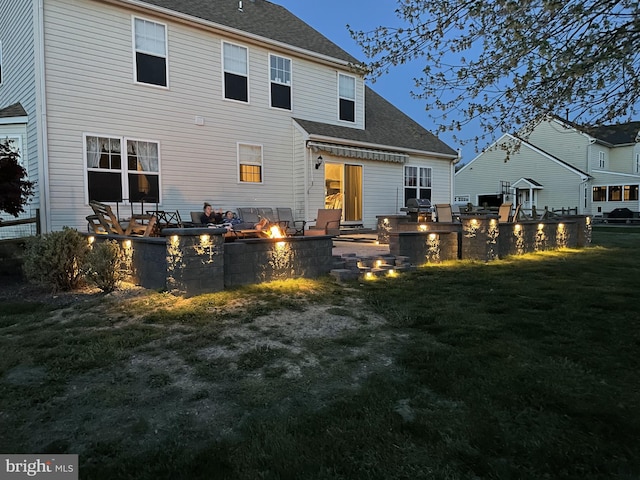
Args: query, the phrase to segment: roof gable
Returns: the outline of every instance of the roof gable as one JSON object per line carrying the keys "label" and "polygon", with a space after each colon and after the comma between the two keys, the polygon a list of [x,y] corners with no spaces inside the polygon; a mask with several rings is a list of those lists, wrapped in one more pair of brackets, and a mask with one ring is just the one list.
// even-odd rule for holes
{"label": "roof gable", "polygon": [[617,146],[633,144],[640,141],[640,121],[635,121],[624,123],[610,125],[594,126],[583,126],[554,115],[550,116],[557,121],[591,137],[597,141],[612,146]]}
{"label": "roof gable", "polygon": [[456,157],[457,152],[375,92],[370,87],[365,87],[365,129],[360,129],[299,119],[293,119],[309,134],[326,138],[339,139],[377,147],[385,147],[396,150],[412,150]]}
{"label": "roof gable", "polygon": [[4,118],[23,117],[27,116],[27,113],[19,102],[0,109],[0,118]]}
{"label": "roof gable", "polygon": [[313,52],[355,64],[360,63],[358,60],[283,7],[264,0],[245,0],[241,2],[237,0],[144,0],[144,3],[242,31]]}

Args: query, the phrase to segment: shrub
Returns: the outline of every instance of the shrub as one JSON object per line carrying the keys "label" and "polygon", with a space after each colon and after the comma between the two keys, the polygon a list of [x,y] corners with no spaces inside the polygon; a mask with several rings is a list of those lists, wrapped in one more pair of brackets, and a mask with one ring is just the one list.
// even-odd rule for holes
{"label": "shrub", "polygon": [[123,267],[123,252],[119,244],[114,240],[105,240],[94,244],[87,257],[87,263],[86,268],[87,280],[94,284],[99,288],[105,292],[110,292],[116,289],[120,281],[124,279],[125,273]]}
{"label": "shrub", "polygon": [[65,226],[62,231],[53,232],[28,239],[25,253],[23,269],[26,277],[31,281],[49,286],[54,290],[72,290],[80,286],[83,280],[83,269],[89,249],[86,238],[75,230]]}

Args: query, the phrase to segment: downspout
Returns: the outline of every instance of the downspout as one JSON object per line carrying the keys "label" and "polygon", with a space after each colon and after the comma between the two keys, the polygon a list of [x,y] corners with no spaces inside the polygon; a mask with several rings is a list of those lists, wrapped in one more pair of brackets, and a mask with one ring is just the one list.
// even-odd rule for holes
{"label": "downspout", "polygon": [[40,211],[42,232],[46,233],[51,231],[51,224],[49,173],[48,144],[47,129],[47,109],[45,81],[45,59],[44,50],[45,46],[44,37],[44,0],[37,0],[37,5],[34,12],[35,17],[34,40],[35,53],[34,58],[36,89],[36,109],[37,137],[39,150],[38,155],[38,163],[40,190]]}
{"label": "downspout", "polygon": [[461,161],[462,157],[461,149],[457,149],[457,157],[451,160],[451,164],[450,187],[450,201],[449,203],[453,205],[454,201],[455,191],[455,166]]}

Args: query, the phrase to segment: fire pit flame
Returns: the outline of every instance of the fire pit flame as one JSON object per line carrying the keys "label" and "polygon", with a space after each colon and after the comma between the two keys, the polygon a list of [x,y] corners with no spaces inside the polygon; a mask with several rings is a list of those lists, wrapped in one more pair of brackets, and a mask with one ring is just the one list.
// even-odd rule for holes
{"label": "fire pit flame", "polygon": [[272,225],[269,229],[268,234],[270,238],[283,238],[286,236],[285,235],[282,230],[278,225]]}

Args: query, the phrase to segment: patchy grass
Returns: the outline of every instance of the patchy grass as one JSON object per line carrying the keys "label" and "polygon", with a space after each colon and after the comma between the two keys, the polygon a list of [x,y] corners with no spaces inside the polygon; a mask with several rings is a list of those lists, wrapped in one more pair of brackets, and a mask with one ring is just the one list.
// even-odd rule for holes
{"label": "patchy grass", "polygon": [[594,230],[594,248],[535,254],[488,263],[454,262],[430,266],[397,277],[339,286],[328,279],[275,282],[186,299],[144,290],[119,292],[59,306],[22,299],[0,305],[0,452],[79,453],[82,479],[419,479],[518,478],[636,479],[640,477],[640,389],[639,384],[640,304],[633,300],[640,287],[640,232],[618,229]]}

